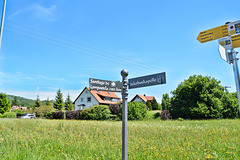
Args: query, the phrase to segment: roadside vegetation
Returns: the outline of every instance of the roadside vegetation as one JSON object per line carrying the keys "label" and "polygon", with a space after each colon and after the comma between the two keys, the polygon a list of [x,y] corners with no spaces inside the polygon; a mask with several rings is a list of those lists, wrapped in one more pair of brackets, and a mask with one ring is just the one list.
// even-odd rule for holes
{"label": "roadside vegetation", "polygon": [[[22,119],[0,119],[0,159],[22,159],[26,160],[35,159],[44,159],[48,160],[59,159],[97,159],[102,160],[106,159],[111,160],[121,159],[122,154],[121,145],[121,129],[122,125],[120,121],[96,121],[68,120]],[[187,120],[179,121],[175,120],[165,121],[160,120],[138,121],[128,121],[128,159],[217,159],[240,159],[240,140],[239,136],[240,130],[240,119],[233,119],[231,120],[197,120],[191,121]]]}

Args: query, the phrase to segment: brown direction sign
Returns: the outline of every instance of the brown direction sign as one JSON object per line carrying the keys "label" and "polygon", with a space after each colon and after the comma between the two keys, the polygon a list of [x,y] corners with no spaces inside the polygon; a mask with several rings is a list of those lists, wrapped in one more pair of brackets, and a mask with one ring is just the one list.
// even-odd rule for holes
{"label": "brown direction sign", "polygon": [[204,31],[200,32],[197,38],[198,41],[202,43],[203,43],[214,40],[225,37],[229,35],[228,29],[228,25],[226,24],[218,27],[217,27]]}

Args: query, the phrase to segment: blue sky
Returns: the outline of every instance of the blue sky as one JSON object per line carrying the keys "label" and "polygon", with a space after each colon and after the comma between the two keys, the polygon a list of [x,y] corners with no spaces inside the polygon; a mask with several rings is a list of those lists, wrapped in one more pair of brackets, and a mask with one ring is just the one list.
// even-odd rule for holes
{"label": "blue sky", "polygon": [[[121,80],[120,71],[126,68],[129,72],[128,78],[133,78],[162,72],[166,72],[167,84],[129,90],[129,101],[137,94],[144,94],[156,97],[159,103],[163,94],[172,92],[182,81],[192,75],[212,76],[221,81],[221,85],[230,87],[229,92],[236,92],[232,67],[220,58],[218,51],[218,40],[202,44],[196,40],[199,32],[222,25],[228,21],[232,22],[240,19],[239,0],[225,1],[221,0],[201,1],[184,0],[180,1],[138,0],[82,0],[78,1],[60,0],[8,0],[6,12],[0,57],[0,91],[9,94],[35,99],[38,94],[41,100],[49,98],[54,100],[57,89],[61,89],[65,98],[69,92],[72,100],[76,98],[83,88],[89,85],[88,80],[92,78],[116,81]],[[1,7],[4,0],[1,0]]]}

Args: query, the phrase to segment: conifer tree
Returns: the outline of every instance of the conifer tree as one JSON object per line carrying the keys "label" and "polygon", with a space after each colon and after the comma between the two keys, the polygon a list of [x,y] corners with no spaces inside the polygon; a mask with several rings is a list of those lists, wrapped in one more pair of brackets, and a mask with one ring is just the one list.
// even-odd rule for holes
{"label": "conifer tree", "polygon": [[34,108],[37,108],[41,106],[41,104],[40,99],[38,94],[37,96],[37,100],[36,98]]}
{"label": "conifer tree", "polygon": [[153,98],[153,100],[151,102],[152,110],[159,110],[159,106],[155,98]]}
{"label": "conifer tree", "polygon": [[152,106],[150,101],[148,99],[146,104],[149,110],[152,110]]}
{"label": "conifer tree", "polygon": [[70,98],[70,97],[69,93],[65,102],[65,110],[69,111],[73,110],[73,104]]}
{"label": "conifer tree", "polygon": [[54,104],[54,108],[60,111],[63,109],[64,105],[64,103],[63,96],[60,89],[58,89]]}
{"label": "conifer tree", "polygon": [[47,98],[46,105],[47,106],[51,106],[51,102],[50,102],[49,98]]}

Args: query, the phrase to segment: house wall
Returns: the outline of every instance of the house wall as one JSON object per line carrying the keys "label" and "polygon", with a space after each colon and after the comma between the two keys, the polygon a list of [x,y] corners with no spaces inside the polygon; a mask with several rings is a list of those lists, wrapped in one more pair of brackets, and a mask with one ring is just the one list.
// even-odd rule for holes
{"label": "house wall", "polygon": [[[82,93],[75,102],[75,111],[78,110],[79,110],[83,109],[88,108],[96,104],[97,105],[99,105],[98,101],[94,98],[92,94],[85,88],[83,92]],[[91,97],[91,102],[88,102],[88,98]],[[81,106],[79,105],[83,104],[86,106]],[[84,101],[81,101],[82,100]]]}
{"label": "house wall", "polygon": [[138,101],[137,102],[139,101],[144,103],[145,105],[145,103],[140,97],[136,97],[134,101]]}

